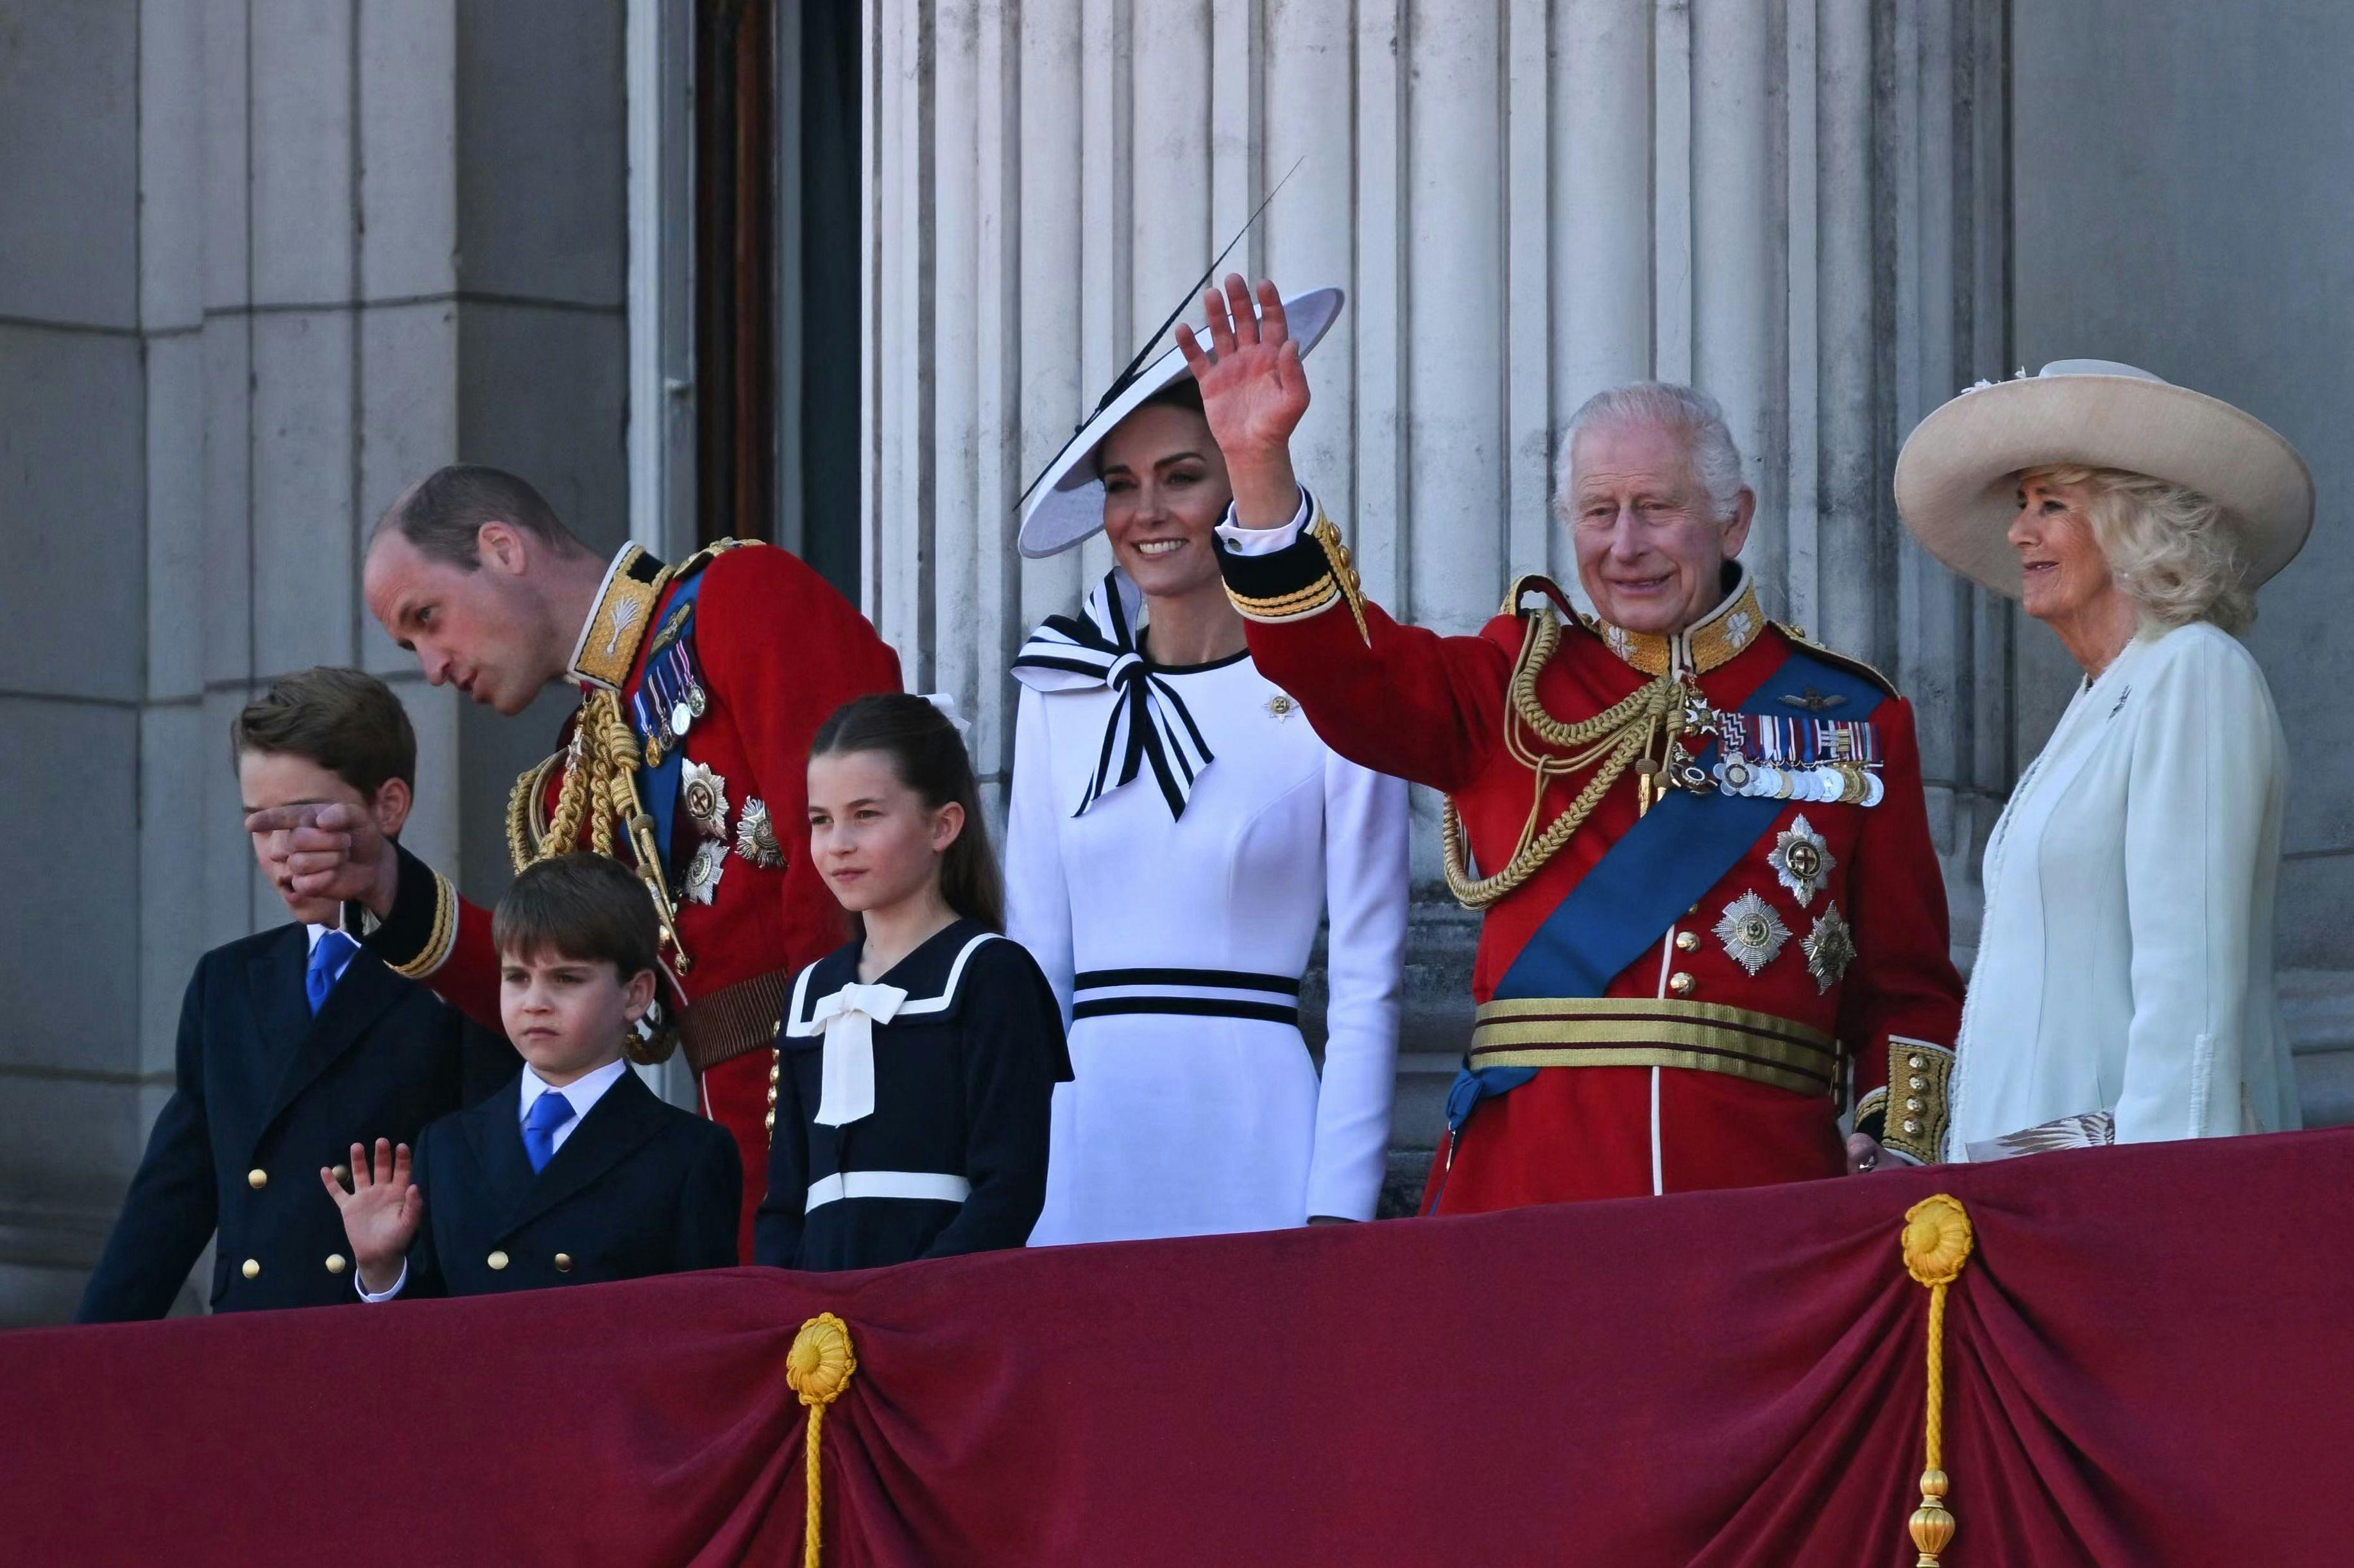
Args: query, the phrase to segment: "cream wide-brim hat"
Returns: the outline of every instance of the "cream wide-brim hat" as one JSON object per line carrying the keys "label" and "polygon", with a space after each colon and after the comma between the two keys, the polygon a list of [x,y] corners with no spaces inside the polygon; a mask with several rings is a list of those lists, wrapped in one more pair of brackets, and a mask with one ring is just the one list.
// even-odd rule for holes
{"label": "cream wide-brim hat", "polygon": [[2219,503],[2237,539],[2245,588],[2252,589],[2279,572],[2302,548],[2311,531],[2316,496],[2310,472],[2290,442],[2260,420],[2221,400],[2168,382],[2138,367],[2104,360],[2073,359],[2048,363],[2036,376],[1975,387],[1935,410],[1918,425],[1903,447],[1894,473],[1894,494],[1902,520],[1932,555],[1961,576],[2009,598],[2020,595],[2020,565],[2005,534],[2017,514],[2017,475],[2044,466],[2074,465],[2126,471],[2190,487]]}
{"label": "cream wide-brim hat", "polygon": [[[1151,364],[1086,424],[1034,482],[1018,535],[1019,553],[1031,558],[1054,556],[1083,541],[1103,528],[1104,493],[1096,461],[1102,442],[1120,422],[1157,393],[1191,374],[1181,349],[1173,347]],[[1345,304],[1345,292],[1337,287],[1322,287],[1285,299],[1283,307],[1289,338],[1297,342],[1303,359],[1328,331]]]}

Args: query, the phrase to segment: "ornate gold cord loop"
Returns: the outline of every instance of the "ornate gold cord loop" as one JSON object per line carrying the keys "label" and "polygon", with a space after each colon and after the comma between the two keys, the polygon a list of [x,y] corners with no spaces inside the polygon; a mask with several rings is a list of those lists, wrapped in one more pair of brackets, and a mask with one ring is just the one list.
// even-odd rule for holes
{"label": "ornate gold cord loop", "polygon": [[[1544,709],[1534,690],[1537,675],[1557,649],[1562,629],[1549,609],[1530,616],[1508,691],[1502,730],[1508,752],[1533,774],[1533,800],[1514,850],[1502,867],[1486,877],[1472,877],[1461,817],[1451,797],[1442,805],[1442,869],[1451,895],[1468,909],[1484,909],[1519,888],[1567,843],[1632,761],[1648,752],[1664,724],[1671,728],[1684,704],[1684,691],[1672,677],[1660,676],[1600,714],[1575,723],[1562,722]],[[1572,803],[1540,832],[1538,826],[1548,782],[1591,767],[1596,770]],[[1568,750],[1568,756],[1538,752],[1520,733],[1524,729],[1544,746]]]}
{"label": "ornate gold cord loop", "polygon": [[1949,1195],[1936,1193],[1907,1210],[1900,1245],[1909,1276],[1931,1291],[1927,1336],[1925,1469],[1921,1478],[1922,1500],[1908,1520],[1908,1531],[1920,1553],[1914,1568],[1937,1568],[1939,1556],[1956,1532],[1957,1521],[1945,1502],[1950,1481],[1943,1467],[1942,1424],[1944,1399],[1944,1320],[1947,1287],[1960,1276],[1974,1248],[1974,1229],[1964,1207]]}
{"label": "ornate gold cord loop", "polygon": [[822,1432],[826,1409],[843,1393],[859,1365],[845,1323],[829,1311],[803,1322],[788,1354],[786,1379],[808,1411],[805,1448],[805,1523],[803,1562],[805,1568],[816,1568],[820,1561],[822,1511],[821,1455]]}

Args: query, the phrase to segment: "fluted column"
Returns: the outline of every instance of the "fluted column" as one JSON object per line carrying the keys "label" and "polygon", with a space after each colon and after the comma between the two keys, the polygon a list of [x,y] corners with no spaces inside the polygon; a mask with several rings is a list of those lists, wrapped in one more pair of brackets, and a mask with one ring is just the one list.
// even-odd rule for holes
{"label": "fluted column", "polygon": [[1916,698],[1939,837],[1966,916],[1986,801],[2009,787],[2005,618],[1913,549],[1894,520],[1888,481],[1902,432],[1961,384],[1999,372],[2005,336],[2000,0],[868,0],[869,60],[868,604],[918,679],[950,689],[979,717],[982,770],[1001,778],[1011,743],[1005,659],[1031,620],[1070,605],[1106,552],[1025,564],[1013,554],[1015,493],[1263,192],[1299,166],[1236,262],[1295,288],[1339,282],[1352,304],[1310,365],[1315,399],[1297,444],[1302,470],[1353,537],[1369,589],[1400,615],[1452,632],[1478,627],[1516,569],[1575,577],[1565,533],[1549,514],[1555,443],[1569,413],[1602,387],[1644,377],[1695,381],[1723,403],[1760,501],[1747,556],[1775,612],[1890,671]]}

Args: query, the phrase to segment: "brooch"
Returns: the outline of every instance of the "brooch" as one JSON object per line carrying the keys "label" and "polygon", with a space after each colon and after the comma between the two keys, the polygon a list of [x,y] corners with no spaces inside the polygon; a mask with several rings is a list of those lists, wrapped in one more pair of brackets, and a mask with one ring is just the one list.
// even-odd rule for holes
{"label": "brooch", "polygon": [[758,868],[772,869],[783,865],[785,857],[775,835],[769,811],[764,802],[756,798],[747,800],[737,819],[735,841],[735,852]]}
{"label": "brooch", "polygon": [[681,788],[683,803],[698,830],[707,838],[725,839],[728,804],[725,792],[726,779],[705,764],[686,759],[684,766]]}
{"label": "brooch", "polygon": [[1267,711],[1279,721],[1288,719],[1297,709],[1297,702],[1287,694],[1278,693],[1264,705]]}
{"label": "brooch", "polygon": [[1833,903],[1828,906],[1802,943],[1809,970],[1818,983],[1819,992],[1826,992],[1840,981],[1857,955],[1850,928]]}
{"label": "brooch", "polygon": [[1754,977],[1779,953],[1791,934],[1774,910],[1753,890],[1727,905],[1714,928],[1728,956]]}
{"label": "brooch", "polygon": [[709,839],[699,844],[686,872],[685,896],[693,902],[707,905],[714,903],[716,888],[725,867],[727,846],[722,840]]}
{"label": "brooch", "polygon": [[1823,886],[1829,873],[1837,863],[1822,838],[1813,829],[1802,813],[1794,819],[1789,828],[1778,833],[1774,849],[1767,854],[1767,863],[1776,872],[1780,885],[1792,895],[1802,910],[1809,906],[1812,898]]}

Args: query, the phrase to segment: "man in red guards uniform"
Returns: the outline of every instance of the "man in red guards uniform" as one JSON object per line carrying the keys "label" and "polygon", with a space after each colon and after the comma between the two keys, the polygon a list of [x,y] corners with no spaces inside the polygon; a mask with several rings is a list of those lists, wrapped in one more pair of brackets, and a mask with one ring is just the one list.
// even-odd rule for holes
{"label": "man in red guards uniform", "polygon": [[[493,468],[454,465],[429,474],[396,501],[374,527],[363,571],[366,603],[391,637],[418,656],[427,678],[512,716],[558,679],[582,690],[557,751],[516,782],[506,827],[515,866],[578,848],[616,855],[634,866],[655,905],[663,931],[663,1009],[631,1048],[633,1060],[657,1062],[683,1044],[708,1115],[729,1128],[743,1152],[743,1256],[767,1172],[768,1047],[790,973],[841,945],[840,910],[802,850],[807,749],[821,721],[847,699],[899,686],[896,658],[860,613],[804,564],[780,548],[724,541],[672,567],[631,544],[605,562],[581,545],[527,482]],[[340,897],[369,951],[496,1029],[500,970],[487,910],[460,896],[447,878],[376,832],[366,813],[300,806],[248,819],[249,832],[298,828],[291,865],[307,895]]]}
{"label": "man in red guards uniform", "polygon": [[[1294,478],[1288,444],[1310,395],[1274,290],[1232,278],[1207,295],[1209,345],[1180,329],[1234,485],[1235,505],[1220,529],[1222,566],[1260,669],[1297,698],[1320,735],[1342,756],[1443,791],[1446,875],[1458,899],[1485,912],[1472,982],[1478,1021],[1424,1201],[1436,1213],[1785,1181],[1874,1167],[1894,1153],[1925,1160],[1937,1147],[1962,987],[1949,959],[1945,891],[1929,838],[1910,706],[1872,671],[1766,620],[1738,556],[1755,503],[1717,406],[1689,387],[1646,384],[1599,394],[1570,421],[1556,506],[1574,535],[1581,582],[1598,613],[1585,617],[1543,577],[1522,577],[1479,636],[1448,637],[1397,623],[1363,598],[1338,533]],[[1859,1132],[1842,1143],[1838,1119],[1860,1090]]]}

